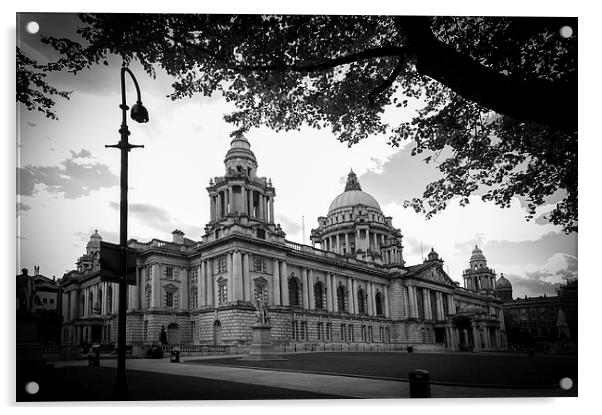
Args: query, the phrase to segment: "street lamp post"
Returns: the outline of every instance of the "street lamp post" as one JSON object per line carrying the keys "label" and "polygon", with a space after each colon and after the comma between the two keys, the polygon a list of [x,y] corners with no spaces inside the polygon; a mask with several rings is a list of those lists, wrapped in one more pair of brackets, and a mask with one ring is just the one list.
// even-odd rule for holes
{"label": "street lamp post", "polygon": [[140,91],[138,83],[132,72],[125,65],[120,71],[121,85],[121,95],[122,101],[119,107],[122,111],[122,122],[119,130],[120,136],[120,143],[113,145],[104,145],[108,148],[118,148],[121,152],[120,193],[120,264],[121,278],[119,282],[118,332],[118,350],[117,373],[113,396],[115,400],[129,400],[129,394],[127,384],[125,368],[126,356],[126,306],[128,285],[127,280],[127,249],[128,177],[128,154],[131,149],[145,147],[141,145],[133,145],[129,143],[128,138],[130,134],[127,124],[127,112],[129,108],[126,103],[125,74],[129,74],[135,85],[137,94],[137,101],[131,111],[131,118],[140,123],[146,123],[149,119],[147,110],[142,104]]}

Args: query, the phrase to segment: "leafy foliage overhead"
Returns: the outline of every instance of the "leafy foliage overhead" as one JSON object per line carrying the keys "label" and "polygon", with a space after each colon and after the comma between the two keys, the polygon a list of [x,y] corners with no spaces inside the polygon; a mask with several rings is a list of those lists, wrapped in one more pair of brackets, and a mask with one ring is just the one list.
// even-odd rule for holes
{"label": "leafy foliage overhead", "polygon": [[[468,196],[475,193],[506,208],[515,195],[527,200],[530,220],[552,195],[562,197],[546,218],[568,232],[577,231],[577,20],[572,18],[504,18],[462,17],[194,15],[81,14],[80,39],[43,39],[63,56],[46,69],[78,71],[106,61],[108,55],[117,54],[127,63],[135,59],[153,76],[158,66],[174,77],[172,99],[220,93],[237,108],[225,118],[242,132],[263,125],[278,131],[304,128],[330,128],[340,141],[351,145],[373,134],[385,134],[394,147],[407,140],[414,141],[413,154],[426,153],[425,162],[435,162],[444,178],[428,185],[422,197],[405,203],[430,217],[459,195],[461,205],[469,202]],[[395,109],[403,114],[412,99],[422,105],[413,120],[390,125],[383,120],[385,110]],[[574,35],[566,39],[558,34],[563,25],[571,25]]]}

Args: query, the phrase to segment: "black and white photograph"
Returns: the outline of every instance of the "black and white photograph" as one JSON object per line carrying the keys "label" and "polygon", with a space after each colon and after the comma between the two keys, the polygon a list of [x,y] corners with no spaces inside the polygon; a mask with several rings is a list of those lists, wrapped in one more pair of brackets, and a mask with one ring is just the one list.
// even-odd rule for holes
{"label": "black and white photograph", "polygon": [[26,404],[165,401],[300,401],[365,399],[402,401],[480,398],[574,398],[579,396],[578,339],[578,67],[579,15],[540,13],[478,14],[398,13],[280,13],[257,7],[255,12],[132,12],[16,12],[16,195],[16,242],[14,323],[13,403]]}

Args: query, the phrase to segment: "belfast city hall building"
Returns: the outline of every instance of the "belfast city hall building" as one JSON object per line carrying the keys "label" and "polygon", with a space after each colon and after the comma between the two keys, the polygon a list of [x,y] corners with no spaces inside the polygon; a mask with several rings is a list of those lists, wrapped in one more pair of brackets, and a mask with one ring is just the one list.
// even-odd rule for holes
{"label": "belfast city hall building", "polygon": [[[497,293],[495,272],[488,267],[482,252],[476,246],[463,274],[464,286],[452,280],[443,269],[443,261],[433,249],[422,263],[411,265],[404,262],[401,230],[392,227],[392,218],[384,215],[377,201],[362,189],[354,172],[349,173],[344,191],[332,201],[325,217],[319,217],[317,227],[311,230],[312,247],[287,240],[283,229],[274,220],[275,189],[270,180],[257,175],[257,161],[248,140],[235,135],[225,158],[225,175],[209,180],[210,218],[201,241],[191,241],[179,230],[174,230],[172,240],[128,241],[128,249],[136,255],[135,285],[128,286],[127,323],[126,341],[135,351],[160,342],[181,345],[237,345],[237,349],[250,346],[258,301],[267,306],[274,346],[369,344],[412,346],[417,349],[466,350],[500,349],[506,346],[502,303]],[[101,236],[96,232],[90,238],[85,253],[77,260],[77,269],[65,274],[60,281],[63,319],[62,340],[63,344],[116,343],[118,285],[104,276],[100,261]]]}

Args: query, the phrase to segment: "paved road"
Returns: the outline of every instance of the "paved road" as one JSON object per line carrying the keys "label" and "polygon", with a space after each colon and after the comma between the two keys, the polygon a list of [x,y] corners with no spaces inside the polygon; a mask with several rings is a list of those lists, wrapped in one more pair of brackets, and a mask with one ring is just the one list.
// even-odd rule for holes
{"label": "paved road", "polygon": [[[133,359],[127,361],[127,369],[139,373],[147,372],[175,378],[189,379],[193,378],[202,379],[205,388],[212,383],[207,380],[216,381],[216,385],[211,391],[216,397],[206,395],[190,398],[172,398],[176,399],[271,399],[269,389],[254,398],[243,389],[232,390],[225,396],[220,390],[219,382],[229,382],[241,385],[252,385],[256,387],[274,388],[274,399],[294,399],[295,397],[285,395],[287,390],[309,399],[319,399],[332,397],[385,399],[394,398],[409,398],[409,383],[400,381],[359,378],[347,376],[289,372],[237,367],[230,367],[212,364],[210,359],[203,362],[173,364],[167,359],[154,360],[146,359]],[[432,385],[431,389],[433,398],[468,397],[529,397],[576,396],[576,389],[564,391],[559,388],[543,389],[507,389]],[[72,365],[84,365],[86,362],[56,363],[58,368]],[[115,367],[115,360],[103,360],[100,364],[104,367]],[[164,391],[159,399],[170,399],[168,391],[177,387],[175,382],[174,386]],[[161,384],[168,385],[173,382],[166,378]]]}

